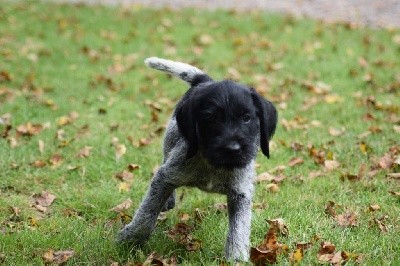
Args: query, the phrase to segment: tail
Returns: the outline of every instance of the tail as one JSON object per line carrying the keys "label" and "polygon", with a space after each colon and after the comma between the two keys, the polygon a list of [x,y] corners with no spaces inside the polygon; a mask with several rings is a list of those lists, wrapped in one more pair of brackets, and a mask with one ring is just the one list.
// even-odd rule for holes
{"label": "tail", "polygon": [[185,63],[173,61],[155,57],[150,57],[145,60],[145,65],[151,68],[166,72],[179,78],[183,80],[193,86],[203,82],[212,81],[212,80],[209,76],[199,69],[191,65]]}

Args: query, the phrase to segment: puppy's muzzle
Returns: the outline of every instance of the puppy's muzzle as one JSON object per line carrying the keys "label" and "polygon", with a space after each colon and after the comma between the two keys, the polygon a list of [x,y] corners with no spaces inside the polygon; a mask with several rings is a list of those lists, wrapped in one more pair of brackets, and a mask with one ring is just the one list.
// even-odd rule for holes
{"label": "puppy's muzzle", "polygon": [[235,155],[240,153],[242,149],[241,145],[236,141],[230,141],[225,145],[221,148],[227,153],[230,154]]}

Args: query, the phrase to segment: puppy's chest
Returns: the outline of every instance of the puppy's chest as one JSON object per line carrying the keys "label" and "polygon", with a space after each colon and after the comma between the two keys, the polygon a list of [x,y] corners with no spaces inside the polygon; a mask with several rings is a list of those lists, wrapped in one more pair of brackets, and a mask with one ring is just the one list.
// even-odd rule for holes
{"label": "puppy's chest", "polygon": [[226,171],[214,168],[204,163],[200,160],[198,160],[194,163],[188,164],[182,170],[179,180],[180,185],[186,186],[195,187],[208,192],[212,192],[225,194],[231,187],[233,178],[235,174],[234,171]]}

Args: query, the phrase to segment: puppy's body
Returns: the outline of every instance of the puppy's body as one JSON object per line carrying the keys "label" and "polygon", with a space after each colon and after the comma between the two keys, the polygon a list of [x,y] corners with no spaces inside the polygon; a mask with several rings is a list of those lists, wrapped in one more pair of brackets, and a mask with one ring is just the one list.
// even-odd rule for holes
{"label": "puppy's body", "polygon": [[147,66],[164,71],[179,77],[189,83],[191,87],[186,93],[178,104],[174,114],[167,127],[164,142],[164,157],[163,164],[159,169],[152,181],[146,196],[131,222],[119,234],[118,239],[122,242],[130,242],[137,245],[143,244],[149,237],[154,228],[160,211],[173,208],[175,204],[175,198],[174,191],[177,187],[184,186],[196,187],[205,191],[223,194],[227,196],[229,220],[229,228],[225,250],[226,257],[230,260],[249,260],[249,244],[251,217],[251,206],[253,191],[253,180],[255,176],[254,162],[259,145],[265,155],[269,156],[268,142],[274,132],[277,118],[275,109],[272,104],[266,101],[253,90],[242,85],[229,81],[216,82],[200,70],[187,64],[155,58],[146,59]]}

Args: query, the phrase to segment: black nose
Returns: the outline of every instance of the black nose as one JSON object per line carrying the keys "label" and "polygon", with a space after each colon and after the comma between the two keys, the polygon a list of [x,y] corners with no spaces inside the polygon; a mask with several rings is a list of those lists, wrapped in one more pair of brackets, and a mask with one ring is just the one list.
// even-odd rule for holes
{"label": "black nose", "polygon": [[233,142],[229,142],[225,147],[225,150],[231,153],[238,153],[241,149],[241,147],[239,143],[235,141],[231,141]]}

